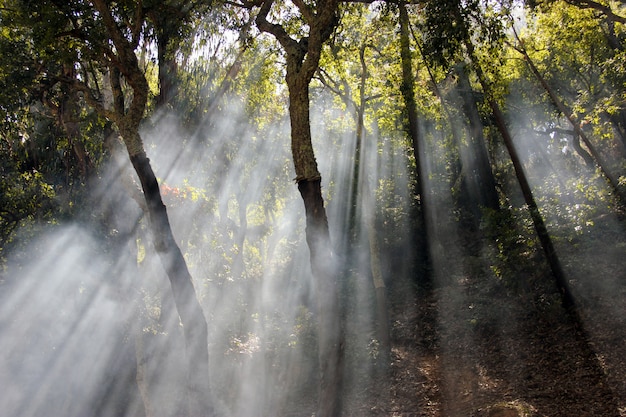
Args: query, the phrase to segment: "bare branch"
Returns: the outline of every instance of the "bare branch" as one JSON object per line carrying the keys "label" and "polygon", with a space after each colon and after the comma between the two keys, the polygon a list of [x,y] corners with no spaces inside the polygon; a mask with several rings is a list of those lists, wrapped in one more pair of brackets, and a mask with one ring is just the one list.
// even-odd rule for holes
{"label": "bare branch", "polygon": [[[335,80],[323,69],[319,69],[317,73],[318,74],[317,79],[327,88],[332,92],[338,96],[339,96],[346,106],[350,107],[351,106],[357,109],[358,107],[356,103],[350,96],[350,88],[347,82],[343,79],[341,83]],[[343,85],[345,91],[342,91],[340,87]]]}

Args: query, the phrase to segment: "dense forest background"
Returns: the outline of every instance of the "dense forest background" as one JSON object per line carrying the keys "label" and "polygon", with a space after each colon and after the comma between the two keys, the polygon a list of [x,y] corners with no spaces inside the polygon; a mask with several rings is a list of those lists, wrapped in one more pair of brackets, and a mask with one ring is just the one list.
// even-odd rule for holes
{"label": "dense forest background", "polygon": [[626,224],[626,3],[622,0],[515,1],[501,0],[337,1],[78,0],[62,1],[1,0],[0,7],[0,407],[4,416],[125,416],[129,417],[220,416],[626,416]]}

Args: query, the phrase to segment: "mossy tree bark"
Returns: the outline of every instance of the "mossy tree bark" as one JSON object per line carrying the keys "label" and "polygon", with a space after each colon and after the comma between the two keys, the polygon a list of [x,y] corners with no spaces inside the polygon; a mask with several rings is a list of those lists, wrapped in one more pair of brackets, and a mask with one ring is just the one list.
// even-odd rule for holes
{"label": "mossy tree bark", "polygon": [[340,287],[336,264],[331,246],[328,224],[321,188],[321,175],[318,169],[311,138],[309,84],[318,67],[323,43],[330,37],[338,22],[337,12],[338,0],[318,0],[315,9],[301,1],[294,1],[309,29],[308,35],[298,40],[292,38],[282,26],[268,21],[267,16],[274,2],[270,0],[262,2],[256,23],[260,30],[271,34],[278,40],[285,52],[286,62],[286,81],[289,93],[289,110],[291,126],[291,145],[297,185],[304,203],[306,220],[306,240],[309,248],[311,267],[315,280],[318,320],[319,365],[320,381],[317,417],[340,416],[343,376],[344,336],[340,305]]}

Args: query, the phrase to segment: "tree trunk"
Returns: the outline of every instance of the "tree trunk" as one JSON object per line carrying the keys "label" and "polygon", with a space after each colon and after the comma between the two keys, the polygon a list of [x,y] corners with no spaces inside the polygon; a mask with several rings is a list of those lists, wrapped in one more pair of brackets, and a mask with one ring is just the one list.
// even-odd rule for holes
{"label": "tree trunk", "polygon": [[410,25],[409,18],[405,3],[401,1],[399,5],[400,41],[400,49],[402,73],[402,81],[400,89],[404,100],[407,123],[405,129],[411,141],[416,168],[415,176],[416,180],[415,192],[419,198],[419,208],[417,222],[422,235],[416,238],[419,252],[424,263],[424,274],[419,280],[420,284],[429,285],[431,279],[429,275],[432,268],[432,261],[429,251],[429,235],[428,231],[429,205],[429,198],[425,188],[425,180],[428,174],[425,169],[422,159],[424,148],[419,132],[419,121],[414,90],[414,78],[412,66],[412,57],[410,47]]}
{"label": "tree trunk", "polygon": [[320,379],[319,407],[317,415],[327,417],[340,415],[341,409],[341,392],[343,380],[343,332],[339,301],[339,286],[336,266],[331,247],[327,218],[321,190],[321,176],[317,168],[311,140],[309,116],[309,104],[308,82],[292,77],[288,77],[290,103],[289,108],[291,123],[292,150],[297,178],[298,187],[304,203],[306,218],[306,238],[310,253],[311,265],[316,284],[316,291],[318,323]]}
{"label": "tree trunk", "polygon": [[175,59],[173,57],[174,53],[169,51],[170,37],[165,28],[162,28],[157,40],[158,69],[159,93],[156,98],[156,109],[163,109],[166,104],[171,104],[171,100],[177,96],[177,68]]}
{"label": "tree trunk", "polygon": [[615,194],[622,203],[626,205],[626,197],[622,192],[619,185],[619,179],[613,174],[604,158],[596,149],[582,129],[580,123],[577,122],[573,114],[557,96],[555,92],[550,87],[528,55],[524,48],[518,47],[515,50],[522,54],[529,68],[548,95],[553,103],[561,113],[565,116],[572,126],[576,135],[581,139],[589,151],[595,162],[607,179]]}
{"label": "tree trunk", "polygon": [[348,256],[352,257],[354,245],[358,240],[358,210],[361,182],[361,160],[363,149],[363,139],[365,130],[364,121],[364,117],[366,101],[365,92],[365,85],[367,78],[367,70],[364,55],[367,44],[363,43],[359,50],[361,65],[361,73],[359,89],[359,100],[358,104],[347,97],[343,100],[348,107],[351,103],[355,109],[356,126],[353,171],[348,215],[349,229],[350,234]]}
{"label": "tree trunk", "polygon": [[375,219],[374,199],[371,191],[368,185],[364,184],[363,191],[363,213],[367,230],[370,253],[370,264],[373,284],[375,292],[376,306],[376,338],[379,343],[379,352],[380,356],[378,360],[379,369],[386,373],[389,368],[391,353],[391,348],[386,285],[384,279],[381,266],[380,251],[378,240],[378,234],[376,230]]}
{"label": "tree trunk", "polygon": [[516,176],[520,185],[525,202],[528,207],[530,215],[541,245],[554,277],[556,285],[561,295],[563,307],[576,318],[576,325],[580,324],[576,310],[575,300],[569,288],[566,277],[551,238],[533,195],[531,187],[525,174],[521,159],[515,147],[504,117],[497,102],[491,96],[491,88],[480,66],[476,61],[473,45],[470,40],[465,40],[465,44],[476,74],[486,96],[505,146],[511,158]]}
{"label": "tree trunk", "polygon": [[337,0],[318,0],[314,7],[304,2],[295,2],[297,7],[309,26],[308,37],[302,38],[298,41],[292,38],[282,26],[268,22],[266,18],[273,4],[273,0],[262,1],[256,20],[257,25],[261,31],[271,33],[286,51],[286,80],[289,92],[289,110],[291,126],[291,145],[297,184],[304,203],[306,219],[306,238],[310,254],[311,269],[315,280],[318,315],[318,334],[320,381],[317,416],[322,417],[337,416],[341,414],[341,402],[343,379],[343,360],[344,344],[343,319],[340,309],[338,271],[331,247],[328,225],[321,189],[321,176],[318,170],[311,139],[310,118],[309,83],[318,68],[322,45],[330,36],[338,23],[337,11],[338,5]]}
{"label": "tree trunk", "polygon": [[470,83],[466,65],[462,64],[456,68],[459,79],[459,87],[463,110],[469,122],[470,131],[467,150],[462,151],[463,174],[469,185],[470,196],[474,201],[473,208],[475,219],[481,219],[481,208],[488,208],[494,210],[500,210],[499,199],[496,187],[496,182],[492,171],[483,131],[484,127],[479,112],[475,95]]}
{"label": "tree trunk", "polygon": [[[356,208],[360,201],[368,238],[370,257],[370,265],[376,301],[376,337],[379,343],[380,358],[378,360],[379,368],[385,372],[389,369],[391,351],[387,299],[387,289],[383,277],[378,240],[375,222],[375,200],[367,177],[363,178],[361,191],[359,188],[361,181],[361,159],[364,148],[363,143],[365,136],[365,108],[367,100],[365,93],[367,77],[367,68],[365,60],[365,50],[368,45],[364,43],[360,49],[361,75],[360,79],[359,92],[360,101],[356,109],[356,138],[353,191],[353,206],[354,214],[356,218]],[[356,196],[361,192],[360,199]]]}
{"label": "tree trunk", "polygon": [[[109,76],[112,101],[110,108],[97,98],[101,93],[94,95],[86,80],[74,80],[72,85],[84,93],[83,97],[95,110],[115,124],[126,146],[127,153],[141,183],[154,244],[170,282],[176,306],[183,328],[186,345],[187,362],[186,413],[193,417],[205,417],[214,415],[210,398],[207,323],[194,289],[192,279],[181,251],[173,235],[167,212],[161,196],[158,182],[146,154],[139,132],[139,126],[144,118],[148,100],[149,88],[147,80],[136,53],[136,49],[140,41],[138,31],[145,23],[140,12],[131,28],[129,22],[116,19],[111,8],[112,2],[105,0],[91,0],[97,16],[106,31],[106,53],[99,49],[94,55],[102,55],[102,71]],[[84,46],[89,50],[90,46],[87,41]]]}
{"label": "tree trunk", "polygon": [[310,253],[312,271],[316,281],[315,289],[316,293],[318,321],[318,336],[320,376],[320,388],[317,415],[326,417],[337,416],[341,414],[341,393],[343,381],[343,352],[344,346],[342,322],[339,301],[339,286],[335,264],[330,247],[330,241],[326,216],[321,191],[321,180],[302,180],[297,185],[303,199],[306,213],[306,238]]}
{"label": "tree trunk", "polygon": [[[400,40],[400,49],[402,73],[402,81],[400,89],[405,103],[405,111],[408,122],[406,129],[412,144],[417,173],[416,186],[416,191],[421,200],[424,199],[422,179],[424,173],[422,167],[422,163],[419,151],[421,146],[419,134],[419,121],[416,104],[414,89],[414,77],[412,67],[412,58],[410,48],[409,25],[409,18],[405,3],[400,1],[399,6]],[[422,200],[422,206],[424,205]]]}
{"label": "tree trunk", "polygon": [[498,105],[494,100],[490,100],[489,103],[496,121],[497,126],[503,138],[504,143],[511,158],[516,176],[520,185],[525,202],[528,207],[535,229],[559,290],[561,294],[564,307],[568,310],[574,309],[576,305],[574,298],[571,292],[564,272],[543,218],[535,201],[530,185],[524,172],[523,165],[504,120],[504,117]]}
{"label": "tree trunk", "polygon": [[126,129],[121,132],[128,149],[131,162],[140,180],[147,205],[154,245],[169,279],[178,313],[183,327],[187,353],[187,398],[188,408],[187,412],[190,417],[201,417],[214,415],[210,400],[210,393],[208,357],[208,332],[206,319],[196,295],[191,276],[182,253],[173,235],[165,205],[163,204],[158,182],[144,150],[136,151],[143,148],[138,131]]}

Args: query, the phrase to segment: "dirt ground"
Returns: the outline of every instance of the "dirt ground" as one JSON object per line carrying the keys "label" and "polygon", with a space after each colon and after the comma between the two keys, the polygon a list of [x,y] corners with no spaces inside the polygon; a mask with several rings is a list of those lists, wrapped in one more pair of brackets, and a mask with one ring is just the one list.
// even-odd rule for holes
{"label": "dirt ground", "polygon": [[[349,415],[360,416],[431,417],[585,417],[626,417],[626,269],[623,260],[626,253],[623,233],[607,239],[606,229],[599,238],[567,247],[564,266],[579,306],[577,319],[562,308],[549,271],[544,267],[518,268],[516,279],[523,284],[512,286],[484,273],[471,274],[467,258],[450,268],[455,275],[449,284],[430,291],[416,291],[412,302],[395,303],[392,310],[392,359],[389,380],[379,383],[360,398],[350,400]],[[407,289],[400,287],[391,291],[406,293]],[[531,261],[541,267],[541,258]]]}

